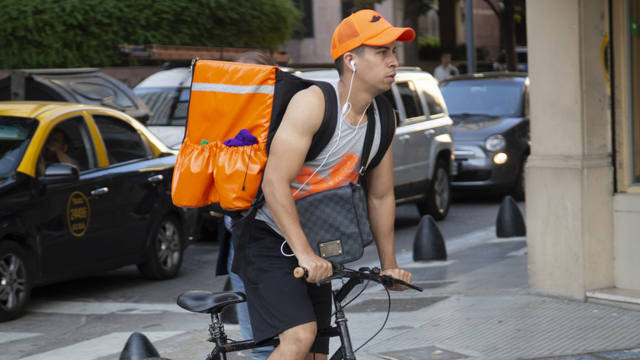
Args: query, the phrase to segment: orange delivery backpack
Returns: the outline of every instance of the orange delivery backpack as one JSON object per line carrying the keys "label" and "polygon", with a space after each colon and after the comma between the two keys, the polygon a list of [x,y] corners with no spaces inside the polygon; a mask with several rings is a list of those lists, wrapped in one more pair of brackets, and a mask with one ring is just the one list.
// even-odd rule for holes
{"label": "orange delivery backpack", "polygon": [[[314,136],[305,161],[313,160],[327,146],[336,128],[338,108],[336,92],[332,85],[326,82],[305,80],[273,66],[206,60],[196,60],[192,66],[192,80],[185,136],[175,164],[172,182],[172,199],[175,205],[183,207],[199,207],[211,205],[216,209],[228,214],[234,214],[252,207],[260,188],[263,173],[267,159],[269,146],[292,97],[299,91],[316,84],[322,91],[325,99],[325,111],[321,126]],[[395,125],[393,121],[381,121],[381,149],[371,161],[369,168],[374,168],[381,160],[392,140]],[[389,110],[380,115],[384,118],[393,120],[393,110],[384,98]]]}

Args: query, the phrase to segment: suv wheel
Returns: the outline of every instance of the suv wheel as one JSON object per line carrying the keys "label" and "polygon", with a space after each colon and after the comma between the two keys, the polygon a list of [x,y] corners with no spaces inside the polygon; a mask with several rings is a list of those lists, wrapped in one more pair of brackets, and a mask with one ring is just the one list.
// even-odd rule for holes
{"label": "suv wheel", "polygon": [[184,248],[183,244],[182,233],[179,223],[173,215],[168,215],[161,221],[151,239],[148,249],[147,257],[144,263],[138,264],[138,268],[144,276],[153,279],[168,279],[176,276],[181,266]]}
{"label": "suv wheel", "polygon": [[21,316],[29,299],[32,286],[26,253],[22,247],[13,241],[5,241],[0,244],[0,322],[12,320]]}
{"label": "suv wheel", "polygon": [[450,179],[448,168],[443,160],[438,160],[433,176],[427,188],[427,192],[423,201],[422,201],[417,204],[420,215],[430,215],[436,220],[441,220],[445,218],[449,209],[451,200]]}

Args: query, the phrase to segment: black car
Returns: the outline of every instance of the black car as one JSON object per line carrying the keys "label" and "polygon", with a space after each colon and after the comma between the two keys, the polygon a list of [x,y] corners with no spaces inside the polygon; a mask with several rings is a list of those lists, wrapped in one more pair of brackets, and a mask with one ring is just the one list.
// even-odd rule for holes
{"label": "black car", "polygon": [[453,134],[455,162],[457,170],[452,182],[453,189],[480,189],[496,191],[502,193],[510,193],[519,200],[524,198],[524,166],[530,150],[528,95],[529,80],[526,74],[502,72],[478,74],[457,77],[441,82],[440,86],[450,115],[454,122]]}
{"label": "black car", "polygon": [[172,204],[170,192],[176,152],[168,148],[139,122],[124,113],[107,107],[55,102],[0,102],[0,321],[10,320],[20,316],[27,304],[32,287],[88,275],[136,263],[140,271],[149,278],[162,279],[175,277],[181,267],[183,252],[193,234],[197,209],[181,209]]}

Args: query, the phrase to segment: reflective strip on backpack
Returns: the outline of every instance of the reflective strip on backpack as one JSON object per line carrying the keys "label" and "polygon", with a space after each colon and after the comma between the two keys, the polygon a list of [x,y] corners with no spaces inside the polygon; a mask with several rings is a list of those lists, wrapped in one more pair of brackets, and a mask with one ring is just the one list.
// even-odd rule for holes
{"label": "reflective strip on backpack", "polygon": [[195,81],[192,85],[192,91],[200,91],[219,92],[223,93],[246,94],[257,93],[270,94],[274,94],[274,86],[270,85],[231,85],[227,84],[207,83],[195,83]]}

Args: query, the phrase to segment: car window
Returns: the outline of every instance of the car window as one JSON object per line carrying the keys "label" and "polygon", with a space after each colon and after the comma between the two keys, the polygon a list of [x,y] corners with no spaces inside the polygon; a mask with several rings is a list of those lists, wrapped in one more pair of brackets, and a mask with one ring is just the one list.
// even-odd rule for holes
{"label": "car window", "polygon": [[188,107],[190,92],[190,88],[139,88],[134,91],[142,99],[152,112],[152,115],[146,125],[185,125],[187,120]]}
{"label": "car window", "polygon": [[442,86],[441,90],[447,105],[448,110],[451,115],[457,115],[472,114],[496,116],[522,116],[522,107],[523,83],[518,81],[494,79],[492,80],[465,80],[451,81]]}
{"label": "car window", "polygon": [[38,161],[37,176],[42,175],[47,166],[53,163],[64,163],[77,166],[80,171],[96,168],[97,164],[93,143],[88,129],[83,116],[76,116],[71,118],[64,120],[55,126],[49,133],[41,151]]}
{"label": "car window", "polygon": [[424,115],[424,112],[420,104],[420,100],[416,91],[416,88],[413,82],[409,81],[410,82],[401,82],[397,83],[397,87],[405,110],[405,114],[407,119]]}
{"label": "car window", "polygon": [[442,117],[446,111],[445,102],[441,92],[436,82],[434,81],[421,80],[416,83],[418,87],[420,92],[423,96],[426,103],[431,118],[435,118]]}
{"label": "car window", "polygon": [[38,121],[34,119],[17,117],[0,116],[0,183],[10,175],[18,166],[23,156],[38,125]]}
{"label": "car window", "polygon": [[113,117],[102,115],[93,115],[94,119],[99,130],[106,147],[107,153],[110,163],[119,163],[139,159],[143,159],[152,156],[149,145],[146,141],[136,129],[124,121]]}

